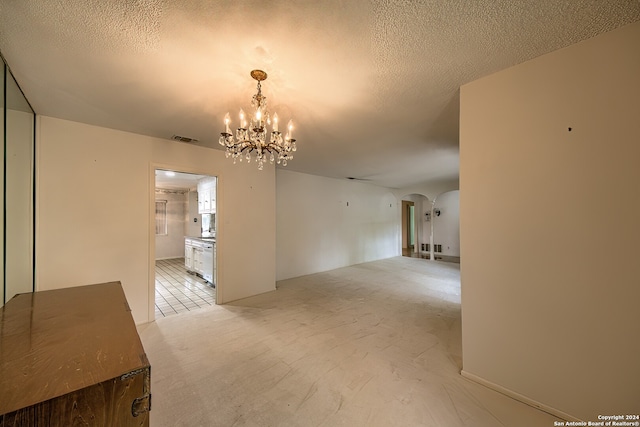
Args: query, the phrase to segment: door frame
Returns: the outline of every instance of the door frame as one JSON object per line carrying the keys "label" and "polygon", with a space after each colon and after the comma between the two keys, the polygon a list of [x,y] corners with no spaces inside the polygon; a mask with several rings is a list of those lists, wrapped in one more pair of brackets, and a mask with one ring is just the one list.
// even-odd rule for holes
{"label": "door frame", "polygon": [[[210,177],[216,177],[216,245],[218,245],[220,232],[221,205],[220,188],[221,172],[215,173],[211,171],[204,171],[179,165],[173,165],[151,162],[149,168],[149,189],[148,193],[149,197],[148,203],[149,209],[149,225],[148,229],[149,237],[148,274],[148,322],[155,322],[155,246],[156,242],[155,231],[155,171],[158,169],[172,171],[180,173],[202,175]],[[214,281],[216,288],[216,292],[215,305],[220,304],[223,286],[221,278],[222,274],[217,267],[214,272]],[[219,268],[220,264],[215,258],[214,262]],[[220,251],[216,250],[216,257],[219,257]]]}
{"label": "door frame", "polygon": [[[410,207],[413,206],[415,210],[415,202],[407,200],[402,200],[402,212],[401,216],[402,230],[402,251],[410,249],[410,214],[409,216]],[[417,229],[415,215],[415,211],[414,212],[414,252],[417,245]]]}

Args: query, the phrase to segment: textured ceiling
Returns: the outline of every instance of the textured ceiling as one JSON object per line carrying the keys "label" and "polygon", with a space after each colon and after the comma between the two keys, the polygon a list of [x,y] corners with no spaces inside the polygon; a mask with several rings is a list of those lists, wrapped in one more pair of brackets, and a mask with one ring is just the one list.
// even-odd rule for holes
{"label": "textured ceiling", "polygon": [[216,148],[224,114],[229,110],[234,118],[240,107],[247,109],[256,84],[248,74],[254,68],[264,69],[270,77],[262,86],[272,113],[276,111],[283,120],[294,117],[299,148],[288,169],[332,177],[357,177],[387,187],[401,187],[433,181],[455,180],[458,176],[459,85],[640,19],[640,0],[426,0],[422,1],[396,0],[254,1],[170,0],[0,0],[0,48],[36,113],[164,138],[177,134],[197,139],[199,145]]}

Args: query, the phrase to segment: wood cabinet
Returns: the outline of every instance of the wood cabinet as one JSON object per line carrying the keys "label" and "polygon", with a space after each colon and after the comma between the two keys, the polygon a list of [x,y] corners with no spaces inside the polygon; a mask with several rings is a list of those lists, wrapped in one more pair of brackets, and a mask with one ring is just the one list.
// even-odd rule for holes
{"label": "wood cabinet", "polygon": [[150,405],[150,365],[141,343],[122,288],[119,282],[108,283],[17,295],[0,309],[0,420],[0,426],[67,426],[78,425],[101,426],[148,426]]}

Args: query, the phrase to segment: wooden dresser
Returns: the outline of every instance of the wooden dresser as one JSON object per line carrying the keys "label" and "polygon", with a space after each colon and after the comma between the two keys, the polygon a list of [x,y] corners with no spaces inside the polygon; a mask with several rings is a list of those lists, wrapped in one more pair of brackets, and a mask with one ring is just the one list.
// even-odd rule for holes
{"label": "wooden dresser", "polygon": [[17,295],[0,309],[0,426],[148,426],[150,405],[150,365],[141,343],[120,282],[113,282],[79,287]]}

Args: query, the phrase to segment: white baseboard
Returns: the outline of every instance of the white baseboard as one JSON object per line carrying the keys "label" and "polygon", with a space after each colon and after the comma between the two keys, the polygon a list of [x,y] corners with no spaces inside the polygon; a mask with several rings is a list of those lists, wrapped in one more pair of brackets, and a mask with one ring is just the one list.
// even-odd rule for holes
{"label": "white baseboard", "polygon": [[460,373],[464,378],[477,383],[528,405],[532,407],[548,413],[566,421],[582,421],[581,419],[571,416],[571,415],[557,409],[536,401],[518,393],[473,374],[462,370]]}

